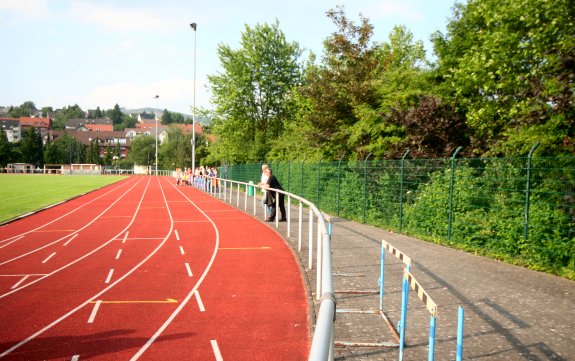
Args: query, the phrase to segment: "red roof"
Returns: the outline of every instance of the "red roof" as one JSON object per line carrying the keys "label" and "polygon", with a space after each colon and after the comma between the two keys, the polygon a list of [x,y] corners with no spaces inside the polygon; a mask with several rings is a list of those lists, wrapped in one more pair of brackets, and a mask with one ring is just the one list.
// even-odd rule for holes
{"label": "red roof", "polygon": [[19,118],[20,122],[20,125],[25,127],[46,128],[48,129],[51,128],[51,119],[49,118],[27,117],[21,117]]}

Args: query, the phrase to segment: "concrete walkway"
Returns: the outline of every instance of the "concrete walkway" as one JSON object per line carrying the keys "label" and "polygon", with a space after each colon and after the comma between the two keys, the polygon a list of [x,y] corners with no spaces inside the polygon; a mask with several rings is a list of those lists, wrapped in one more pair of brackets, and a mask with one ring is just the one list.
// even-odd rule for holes
{"label": "concrete walkway", "polygon": [[[343,219],[332,219],[333,230],[332,243],[334,282],[337,296],[336,345],[336,360],[398,360],[399,349],[384,347],[348,346],[352,344],[375,343],[385,345],[398,343],[393,330],[400,321],[401,289],[403,263],[386,252],[383,309],[391,328],[378,313],[355,313],[355,310],[379,311],[378,281],[380,272],[381,240],[385,240],[412,259],[411,273],[438,306],[434,354],[436,360],[456,360],[456,348],[458,308],[463,307],[465,314],[463,360],[575,360],[575,282],[477,256]],[[428,360],[430,315],[414,291],[410,291],[404,360]],[[280,223],[278,230],[298,255],[314,301],[312,308],[317,312],[314,254],[314,269],[308,270],[307,235],[307,223],[304,227],[304,246],[302,252],[297,252],[297,210],[293,208],[291,237],[287,237],[286,223]],[[274,228],[276,223],[267,223]]]}

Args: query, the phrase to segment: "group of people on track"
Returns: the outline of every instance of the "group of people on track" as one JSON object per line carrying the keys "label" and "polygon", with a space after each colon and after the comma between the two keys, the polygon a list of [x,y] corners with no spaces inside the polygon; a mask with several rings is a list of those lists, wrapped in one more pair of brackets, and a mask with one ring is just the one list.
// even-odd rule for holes
{"label": "group of people on track", "polygon": [[214,192],[218,190],[219,185],[218,174],[218,170],[216,167],[202,166],[197,166],[193,172],[190,168],[176,168],[174,175],[176,179],[176,185],[184,186],[188,185],[203,189],[209,192]]}

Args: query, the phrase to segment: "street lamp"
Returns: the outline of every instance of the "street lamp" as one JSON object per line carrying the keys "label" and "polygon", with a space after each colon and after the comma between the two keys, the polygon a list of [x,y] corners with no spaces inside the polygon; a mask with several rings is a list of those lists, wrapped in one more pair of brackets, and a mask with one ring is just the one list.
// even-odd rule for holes
{"label": "street lamp", "polygon": [[154,97],[156,100],[156,106],[155,125],[155,174],[157,177],[158,173],[158,104],[159,94]]}
{"label": "street lamp", "polygon": [[195,172],[195,144],[196,144],[195,140],[196,136],[195,127],[195,116],[196,106],[195,102],[196,96],[196,41],[197,25],[195,22],[190,24],[190,26],[194,32],[194,43],[193,76],[193,98],[192,121],[193,119],[192,126],[193,124],[192,131],[192,172]]}

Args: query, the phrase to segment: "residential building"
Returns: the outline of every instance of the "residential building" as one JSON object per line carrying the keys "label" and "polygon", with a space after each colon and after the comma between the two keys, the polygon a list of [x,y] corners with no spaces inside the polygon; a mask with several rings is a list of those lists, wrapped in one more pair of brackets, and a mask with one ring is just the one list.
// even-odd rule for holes
{"label": "residential building", "polygon": [[5,132],[8,140],[8,142],[14,143],[21,140],[20,123],[18,118],[0,118],[0,129]]}

